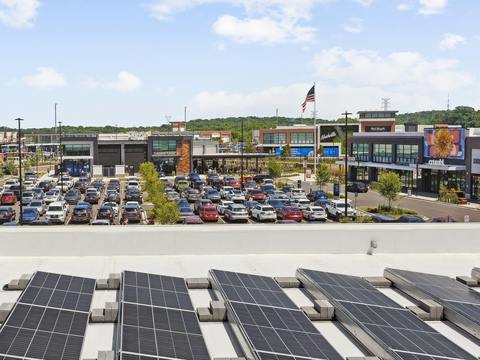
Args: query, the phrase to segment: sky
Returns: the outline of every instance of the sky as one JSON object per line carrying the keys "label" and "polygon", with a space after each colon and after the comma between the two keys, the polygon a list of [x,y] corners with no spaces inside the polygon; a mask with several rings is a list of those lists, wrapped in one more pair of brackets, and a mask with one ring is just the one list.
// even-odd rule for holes
{"label": "sky", "polygon": [[53,127],[57,102],[57,119],[65,125],[80,126],[153,126],[184,119],[186,106],[187,120],[245,116],[274,116],[278,108],[279,117],[313,117],[314,103],[308,103],[304,114],[301,106],[310,88],[316,83],[316,100],[317,118],[336,120],[346,110],[354,114],[358,111],[382,109],[382,98],[389,98],[391,108],[402,113],[446,108],[449,97],[451,110],[456,106],[480,107],[480,92],[478,62],[480,44],[479,1],[465,0],[127,0],[0,0],[0,125],[16,127],[15,118],[24,118],[23,127]]}

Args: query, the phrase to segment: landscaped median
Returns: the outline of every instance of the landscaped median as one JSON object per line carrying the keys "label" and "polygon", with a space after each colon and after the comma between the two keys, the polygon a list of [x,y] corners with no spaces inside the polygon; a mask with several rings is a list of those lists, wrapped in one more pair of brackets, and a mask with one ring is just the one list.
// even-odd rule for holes
{"label": "landscaped median", "polygon": [[406,215],[417,216],[425,219],[426,217],[417,213],[417,212],[399,207],[389,207],[386,205],[380,205],[376,207],[359,207],[358,209],[370,214],[371,216],[376,215],[386,215],[398,218],[401,216]]}

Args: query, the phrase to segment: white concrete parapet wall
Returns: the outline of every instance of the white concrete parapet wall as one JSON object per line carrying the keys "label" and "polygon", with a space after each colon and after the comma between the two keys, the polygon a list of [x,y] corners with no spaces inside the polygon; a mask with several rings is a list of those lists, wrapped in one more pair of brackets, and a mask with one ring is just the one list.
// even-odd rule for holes
{"label": "white concrete parapet wall", "polygon": [[[369,224],[273,225],[177,226],[145,226],[71,227],[67,226],[37,227],[0,227],[0,256],[115,256],[150,255],[193,255],[270,254],[372,254],[459,253],[480,253],[480,242],[478,238],[480,223],[461,223],[436,224]],[[377,241],[377,248],[371,249],[371,241]]]}

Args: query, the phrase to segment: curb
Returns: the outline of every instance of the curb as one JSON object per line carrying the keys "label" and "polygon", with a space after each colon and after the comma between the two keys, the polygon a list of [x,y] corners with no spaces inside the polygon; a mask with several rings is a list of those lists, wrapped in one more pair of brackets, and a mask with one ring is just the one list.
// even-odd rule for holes
{"label": "curb", "polygon": [[412,196],[405,195],[401,195],[402,199],[404,198],[411,199],[419,201],[427,202],[432,203],[438,203],[455,207],[467,209],[472,210],[480,211],[480,205],[476,208],[464,206],[464,205],[448,203],[439,201],[440,200],[431,201],[433,200],[427,200],[425,199]]}

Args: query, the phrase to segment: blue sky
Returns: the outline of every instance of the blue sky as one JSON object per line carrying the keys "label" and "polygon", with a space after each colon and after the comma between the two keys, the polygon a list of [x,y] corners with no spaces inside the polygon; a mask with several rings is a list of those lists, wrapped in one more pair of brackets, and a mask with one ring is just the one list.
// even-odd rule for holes
{"label": "blue sky", "polygon": [[[448,94],[451,108],[461,105],[479,108],[478,60],[480,41],[480,29],[477,24],[480,5],[478,1],[456,0],[116,0],[0,0],[0,125],[15,126],[14,118],[23,117],[25,127],[54,126],[54,104],[58,103],[58,120],[73,126],[109,125],[132,126],[164,124],[168,115],[173,120],[182,120],[187,105],[187,119],[247,116],[273,116],[277,107],[281,116],[300,117],[302,103],[310,87],[316,82],[317,109],[319,118],[336,119],[346,110],[353,112],[381,108],[381,98],[391,98],[391,107],[401,113],[446,108]],[[313,104],[309,103],[304,117],[312,117]]]}

